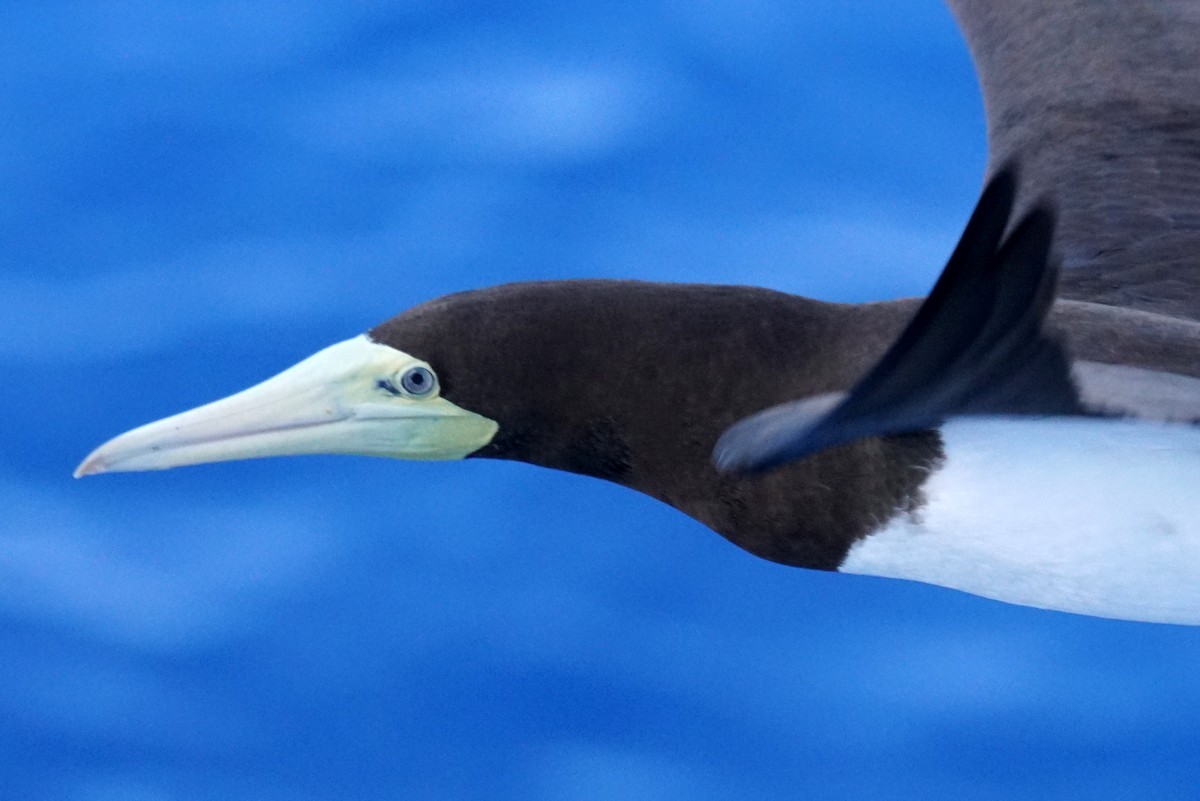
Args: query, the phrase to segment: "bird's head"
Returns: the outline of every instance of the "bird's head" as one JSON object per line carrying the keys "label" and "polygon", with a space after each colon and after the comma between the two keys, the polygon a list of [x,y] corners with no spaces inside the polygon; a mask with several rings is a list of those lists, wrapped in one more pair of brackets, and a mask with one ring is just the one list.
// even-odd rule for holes
{"label": "bird's head", "polygon": [[[756,288],[615,281],[560,281],[508,285],[447,296],[416,307],[352,339],[328,347],[261,384],[221,400],[133,430],[102,445],[81,464],[76,475],[158,469],[209,462],[298,454],[354,454],[430,460],[474,456],[511,459],[614,481],[671,504],[756,554],[778,561],[816,567],[835,566],[866,521],[897,506],[920,477],[917,471],[879,494],[879,506],[839,523],[866,487],[877,487],[889,465],[918,462],[900,442],[853,444],[851,458],[807,460],[764,476],[745,478],[718,474],[709,457],[720,433],[741,417],[790,399],[846,387],[892,341],[912,306],[880,306],[871,313]],[[829,348],[853,335],[856,348],[831,359]]]}
{"label": "bird's head", "polygon": [[79,467],[75,475],[161,469],[209,462],[298,454],[354,454],[422,460],[459,459],[473,454],[511,458],[624,482],[633,440],[686,435],[688,426],[705,428],[695,461],[705,467],[712,438],[740,412],[747,390],[736,355],[736,336],[729,334],[740,296],[783,298],[761,290],[732,290],[734,303],[723,305],[721,289],[624,282],[586,281],[518,284],[446,296],[414,308],[354,338],[330,346],[260,384],[223,399],[129,431],[100,446]]}

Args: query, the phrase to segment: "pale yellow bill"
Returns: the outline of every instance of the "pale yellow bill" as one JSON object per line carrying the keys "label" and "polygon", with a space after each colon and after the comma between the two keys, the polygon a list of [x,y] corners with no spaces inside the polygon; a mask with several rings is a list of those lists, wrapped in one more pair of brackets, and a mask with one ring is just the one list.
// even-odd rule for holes
{"label": "pale yellow bill", "polygon": [[[109,441],[92,452],[75,471],[75,477],[107,472],[157,470],[209,462],[303,454],[352,454],[424,460],[460,459],[489,443],[498,429],[496,422],[451,403],[434,391],[423,398],[395,392],[397,377],[413,367],[427,364],[403,352],[361,336],[328,347],[272,378],[227,398],[136,428]],[[380,387],[386,381],[390,391]]]}

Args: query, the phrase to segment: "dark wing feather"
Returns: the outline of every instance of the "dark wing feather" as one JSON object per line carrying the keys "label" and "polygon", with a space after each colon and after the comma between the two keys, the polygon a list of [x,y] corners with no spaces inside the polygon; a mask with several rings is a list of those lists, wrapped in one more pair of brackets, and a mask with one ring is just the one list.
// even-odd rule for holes
{"label": "dark wing feather", "polygon": [[723,471],[750,472],[764,470],[863,437],[897,434],[934,427],[949,416],[977,414],[1082,414],[1063,349],[1043,331],[1043,322],[1054,297],[1055,266],[1049,254],[1054,230],[1054,213],[1039,205],[1026,215],[1001,244],[1014,201],[1016,182],[1012,169],[1003,168],[987,186],[939,280],[901,336],[873,368],[844,396],[823,396],[777,406],[738,422],[722,435],[714,451],[714,462]]}
{"label": "dark wing feather", "polygon": [[984,92],[992,166],[1018,157],[1022,165],[1022,199],[1017,208],[1048,194],[1056,198],[1059,214],[1056,247],[1063,260],[1059,296],[1200,320],[1200,3],[1195,0],[948,0],[965,34]]}

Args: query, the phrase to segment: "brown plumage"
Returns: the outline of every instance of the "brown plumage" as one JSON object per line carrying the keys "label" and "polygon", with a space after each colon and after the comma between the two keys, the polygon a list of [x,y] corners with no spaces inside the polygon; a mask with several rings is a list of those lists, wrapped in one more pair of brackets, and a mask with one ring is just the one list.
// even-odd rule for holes
{"label": "brown plumage", "polygon": [[427,360],[438,373],[444,398],[499,422],[499,434],[476,456],[512,459],[615,481],[672,505],[758,556],[793,565],[833,570],[853,543],[897,509],[912,505],[929,466],[940,457],[936,434],[865,440],[759,479],[720,476],[712,467],[709,455],[721,431],[740,417],[791,397],[847,387],[886,349],[916,307],[914,302],[859,305],[830,304],[751,287],[666,284],[625,281],[567,281],[517,284],[453,295],[419,306],[370,331],[371,339]]}

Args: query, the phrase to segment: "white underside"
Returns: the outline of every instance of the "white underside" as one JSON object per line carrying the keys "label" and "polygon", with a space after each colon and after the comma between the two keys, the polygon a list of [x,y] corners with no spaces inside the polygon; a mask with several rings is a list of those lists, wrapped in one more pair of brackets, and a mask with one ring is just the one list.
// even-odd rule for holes
{"label": "white underside", "polygon": [[1077,418],[962,418],[943,426],[946,460],[924,485],[926,503],[916,513],[903,515],[854,546],[840,569],[845,572],[910,579],[949,587],[1007,602],[1099,616],[1146,621],[1200,624],[1200,429],[1190,426]]}

